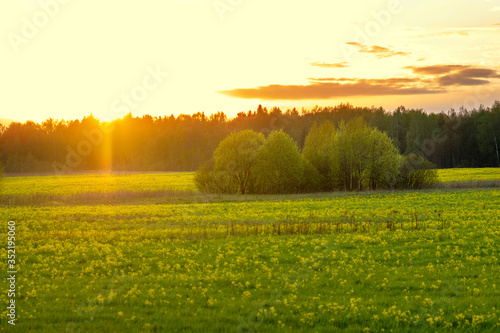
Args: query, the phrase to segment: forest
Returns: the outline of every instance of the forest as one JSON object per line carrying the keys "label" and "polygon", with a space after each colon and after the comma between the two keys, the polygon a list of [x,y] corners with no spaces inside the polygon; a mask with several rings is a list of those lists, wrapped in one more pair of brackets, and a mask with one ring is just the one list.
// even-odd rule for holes
{"label": "forest", "polygon": [[500,139],[500,101],[496,101],[492,106],[469,110],[462,108],[439,113],[427,113],[421,109],[407,109],[402,106],[389,111],[379,107],[355,107],[349,104],[300,110],[294,109],[282,110],[276,107],[268,109],[259,105],[255,111],[241,112],[231,119],[221,112],[208,116],[201,112],[190,115],[155,117],[147,115],[136,117],[129,114],[110,123],[103,123],[91,115],[80,120],[46,120],[40,124],[30,121],[23,123],[13,122],[6,126],[0,126],[0,160],[6,173],[57,173],[95,171],[193,171],[209,161],[220,142],[232,133],[249,129],[265,135],[281,130],[292,138],[300,149],[304,147],[305,139],[313,125],[329,121],[337,127],[341,122],[361,117],[369,126],[387,134],[401,155],[417,154],[424,157],[438,168],[477,167],[500,167],[498,146]]}

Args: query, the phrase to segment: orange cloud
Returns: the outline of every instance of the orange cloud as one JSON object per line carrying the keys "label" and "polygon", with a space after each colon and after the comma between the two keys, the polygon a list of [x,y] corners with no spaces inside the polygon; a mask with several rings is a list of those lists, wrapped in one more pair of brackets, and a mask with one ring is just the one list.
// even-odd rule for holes
{"label": "orange cloud", "polygon": [[323,82],[349,82],[364,81],[369,82],[373,84],[376,84],[392,86],[399,84],[408,84],[422,82],[422,81],[416,78],[399,78],[377,79],[369,79],[347,78],[309,78],[310,81]]}
{"label": "orange cloud", "polygon": [[423,94],[433,94],[445,92],[444,90],[422,86],[419,81],[415,79],[389,79],[385,80],[349,79],[332,79],[328,82],[322,82],[326,79],[317,79],[312,83],[308,85],[271,85],[245,89],[237,89],[222,91],[219,93],[232,97],[248,99],[275,100],[294,100],[317,99],[329,99],[339,97],[362,96],[412,95]]}
{"label": "orange cloud", "polygon": [[470,86],[471,85],[485,85],[491,82],[486,78],[500,78],[500,75],[495,71],[490,69],[474,68],[469,68],[460,71],[456,73],[449,74],[438,78],[439,84],[443,86],[454,85]]}
{"label": "orange cloud", "polygon": [[365,45],[357,42],[348,42],[347,45],[351,45],[359,48],[359,52],[364,53],[369,53],[374,54],[377,59],[380,59],[399,55],[403,56],[407,56],[411,54],[410,53],[404,52],[398,52],[391,50],[388,48],[376,45],[370,46]]}
{"label": "orange cloud", "polygon": [[349,67],[348,63],[346,62],[332,63],[314,62],[313,62],[309,64],[312,66],[323,68],[344,68]]}
{"label": "orange cloud", "polygon": [[457,31],[446,31],[433,33],[423,34],[417,36],[418,38],[437,37],[442,37],[455,35],[462,36],[469,36],[469,32],[471,31],[464,30],[461,30]]}
{"label": "orange cloud", "polygon": [[500,74],[496,70],[484,68],[480,68],[462,65],[436,65],[434,66],[427,66],[421,67],[409,66],[404,68],[411,69],[416,74],[436,76],[436,83],[440,86],[447,86],[456,85],[460,86],[483,85],[490,83],[489,79],[493,79],[500,78]]}
{"label": "orange cloud", "polygon": [[407,69],[411,69],[415,74],[432,75],[446,74],[447,73],[453,72],[460,69],[467,68],[467,66],[461,65],[434,65],[432,66],[424,66],[420,67],[416,66],[408,66],[403,68]]}

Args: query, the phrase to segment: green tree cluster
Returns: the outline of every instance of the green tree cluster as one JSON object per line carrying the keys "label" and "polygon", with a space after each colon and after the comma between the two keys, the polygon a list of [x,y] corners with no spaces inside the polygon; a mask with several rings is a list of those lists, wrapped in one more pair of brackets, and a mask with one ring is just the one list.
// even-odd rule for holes
{"label": "green tree cluster", "polygon": [[219,193],[239,193],[243,194],[252,193],[295,193],[300,192],[304,185],[304,179],[305,161],[301,155],[298,147],[291,137],[282,131],[272,131],[266,139],[263,134],[250,130],[245,130],[240,132],[232,133],[220,143],[214,153],[213,160],[199,168],[195,175],[195,182],[200,191]]}
{"label": "green tree cluster", "polygon": [[313,126],[305,141],[303,152],[303,156],[311,162],[320,173],[323,181],[321,190],[361,190],[365,188],[373,189],[392,188],[396,187],[400,157],[396,148],[387,134],[367,125],[359,116],[347,122],[341,121],[337,129],[328,121],[319,126]]}
{"label": "green tree cluster", "polygon": [[398,150],[389,136],[375,128],[370,128],[360,116],[347,122],[341,121],[337,129],[331,122],[325,121],[320,125],[314,124],[305,139],[302,153],[293,139],[283,131],[272,131],[267,138],[251,129],[232,133],[219,144],[210,162],[204,165],[196,171],[195,182],[201,191],[215,193],[260,193],[264,194],[309,192],[343,190],[349,191],[368,189],[372,190],[402,188],[420,189],[432,185],[437,179],[435,168],[431,163],[421,156],[411,154],[405,157],[400,156]]}

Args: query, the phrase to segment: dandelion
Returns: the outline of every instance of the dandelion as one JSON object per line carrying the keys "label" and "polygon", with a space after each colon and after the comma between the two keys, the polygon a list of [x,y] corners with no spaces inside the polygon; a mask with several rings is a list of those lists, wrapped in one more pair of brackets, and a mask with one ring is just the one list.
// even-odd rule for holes
{"label": "dandelion", "polygon": [[96,297],[96,301],[102,304],[103,303],[105,302],[105,297],[101,294],[100,294]]}
{"label": "dandelion", "polygon": [[433,305],[435,303],[429,298],[425,298],[423,302],[423,305],[427,307],[429,307]]}

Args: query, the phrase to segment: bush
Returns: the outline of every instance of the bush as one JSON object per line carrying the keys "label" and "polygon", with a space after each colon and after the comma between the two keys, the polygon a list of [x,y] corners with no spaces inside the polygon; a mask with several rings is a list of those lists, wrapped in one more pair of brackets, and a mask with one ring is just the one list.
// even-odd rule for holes
{"label": "bush", "polygon": [[325,183],[325,178],[309,160],[303,158],[303,182],[301,188],[301,192],[310,193],[324,191],[327,186]]}
{"label": "bush", "polygon": [[[328,191],[333,189],[332,173],[331,168],[331,161],[333,149],[333,142],[335,135],[335,127],[330,121],[326,121],[319,126],[315,122],[313,125],[305,139],[302,155],[317,171],[319,174],[320,190]],[[313,171],[308,165],[307,168],[309,169],[308,173]]]}
{"label": "bush", "polygon": [[213,159],[207,163],[202,165],[195,173],[194,180],[195,184],[199,191],[206,193],[218,193],[218,189],[215,183],[213,168],[214,163]]}
{"label": "bush", "polygon": [[385,188],[386,189],[395,187],[399,171],[400,155],[391,138],[386,134],[376,129],[372,129],[370,135],[368,144],[369,146],[367,172],[367,186],[373,190]]}
{"label": "bush", "polygon": [[365,186],[371,189],[388,188],[392,188],[395,184],[398,171],[399,161],[399,154],[391,139],[386,134],[370,127],[360,118],[356,118],[346,123],[341,122],[333,142],[331,165],[333,184],[336,189],[351,190],[362,190]]}
{"label": "bush", "polygon": [[399,168],[398,185],[399,188],[414,189],[432,188],[438,180],[437,172],[434,165],[423,157],[415,154],[409,154],[403,158]]}
{"label": "bush", "polygon": [[304,170],[303,160],[298,147],[290,136],[282,131],[273,131],[269,136],[264,144],[258,149],[254,171],[256,178],[256,188],[258,193],[276,194],[279,193],[298,193],[303,183],[303,168]]}
{"label": "bush", "polygon": [[255,176],[252,169],[255,163],[257,152],[264,143],[265,139],[261,133],[257,133],[252,130],[245,130],[230,135],[221,142],[214,153],[214,160],[213,175],[215,183],[222,182],[226,184],[221,190],[226,193],[231,193],[235,190],[242,194],[254,192]]}
{"label": "bush", "polygon": [[202,165],[195,173],[194,181],[196,186],[201,192],[206,193],[215,193],[220,194],[224,193],[231,194],[238,193],[238,186],[234,181],[226,172],[222,171],[218,171],[214,170],[214,160],[212,159],[207,163]]}

